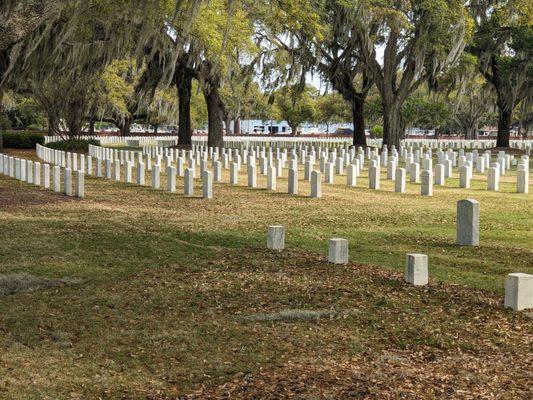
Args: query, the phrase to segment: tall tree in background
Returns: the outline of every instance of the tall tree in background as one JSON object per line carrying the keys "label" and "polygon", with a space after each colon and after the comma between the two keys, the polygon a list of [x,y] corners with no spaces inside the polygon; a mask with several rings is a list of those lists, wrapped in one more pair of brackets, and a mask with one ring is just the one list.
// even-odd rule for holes
{"label": "tall tree in background", "polygon": [[480,0],[470,4],[472,14],[476,27],[472,45],[467,49],[473,54],[477,56],[479,70],[496,91],[497,98],[496,102],[498,110],[498,126],[497,147],[509,147],[511,125],[513,112],[517,104],[523,101],[533,100],[533,9],[529,0],[500,0],[496,1]]}
{"label": "tall tree in background", "polygon": [[297,135],[299,126],[304,122],[312,122],[315,115],[315,105],[316,89],[310,87],[306,87],[302,90],[298,85],[293,85],[280,88],[275,94],[274,111],[278,121],[286,120],[291,130],[291,136]]}
{"label": "tall tree in background", "polygon": [[357,38],[352,31],[357,16],[352,5],[339,1],[326,1],[318,7],[318,12],[325,27],[324,35],[315,42],[317,57],[317,69],[321,74],[342,96],[350,106],[352,122],[354,126],[353,146],[366,146],[366,142],[364,110],[366,97],[373,83],[358,55],[357,44]]}
{"label": "tall tree in background", "polygon": [[315,103],[315,116],[314,120],[318,123],[326,124],[326,132],[329,133],[330,124],[344,122],[350,118],[350,110],[340,94],[336,92],[332,92],[316,98]]}
{"label": "tall tree in background", "polygon": [[358,42],[357,55],[365,65],[366,71],[377,87],[381,96],[383,111],[384,145],[398,147],[405,131],[401,119],[401,108],[406,99],[424,82],[434,83],[439,74],[458,59],[469,37],[470,24],[467,12],[461,0],[415,0],[408,2],[397,0],[342,0],[342,4],[352,7],[356,15],[351,29]]}

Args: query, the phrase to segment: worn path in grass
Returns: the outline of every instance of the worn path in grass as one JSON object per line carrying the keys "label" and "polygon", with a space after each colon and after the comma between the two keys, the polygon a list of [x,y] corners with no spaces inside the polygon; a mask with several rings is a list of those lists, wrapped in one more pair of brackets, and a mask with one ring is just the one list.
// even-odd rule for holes
{"label": "worn path in grass", "polygon": [[[0,397],[13,398],[146,398],[167,398],[180,395],[199,398],[261,398],[271,396],[310,398],[347,398],[361,396],[380,398],[421,397],[489,398],[505,389],[509,398],[531,398],[532,340],[531,315],[501,309],[502,285],[506,272],[533,272],[532,200],[512,192],[512,181],[503,184],[503,194],[453,188],[437,189],[432,199],[417,196],[418,185],[409,185],[410,194],[387,193],[389,182],[377,193],[363,188],[367,179],[360,178],[360,188],[346,189],[340,179],[335,186],[324,187],[324,198],[318,200],[219,184],[215,185],[215,198],[210,201],[88,178],[85,200],[69,199],[0,177],[1,274],[25,273],[55,279],[66,278],[74,284],[0,298]],[[482,245],[479,249],[457,248],[453,243],[456,199],[476,197],[482,206]],[[406,251],[429,253],[431,282],[429,288],[412,288],[400,281]],[[333,267],[324,262],[328,238],[336,235],[350,238],[352,265]],[[289,251],[279,254],[263,250],[267,224],[285,224]],[[287,181],[280,179],[279,190],[283,191]],[[302,183],[302,194],[309,189]]]}

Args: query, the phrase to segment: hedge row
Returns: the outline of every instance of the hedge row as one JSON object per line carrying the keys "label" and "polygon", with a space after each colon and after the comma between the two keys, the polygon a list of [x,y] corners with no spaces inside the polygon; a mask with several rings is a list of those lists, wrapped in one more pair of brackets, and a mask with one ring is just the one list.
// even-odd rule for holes
{"label": "hedge row", "polygon": [[51,142],[46,145],[46,147],[54,149],[59,150],[70,152],[88,152],[89,145],[101,145],[97,140],[92,139],[88,140],[74,139],[72,140]]}
{"label": "hedge row", "polygon": [[35,149],[36,144],[44,144],[44,136],[42,133],[24,132],[6,132],[2,134],[3,140],[3,148],[26,149]]}

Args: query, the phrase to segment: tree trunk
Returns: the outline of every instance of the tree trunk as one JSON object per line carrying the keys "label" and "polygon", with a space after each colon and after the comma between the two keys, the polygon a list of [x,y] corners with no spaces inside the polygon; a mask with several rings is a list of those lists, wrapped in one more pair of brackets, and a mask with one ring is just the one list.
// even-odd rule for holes
{"label": "tree trunk", "polygon": [[208,146],[215,147],[223,147],[223,121],[220,95],[217,86],[204,89],[204,95],[207,107],[208,115]]}
{"label": "tree trunk", "polygon": [[158,130],[159,126],[160,125],[156,124],[154,126],[153,124],[154,134],[155,135],[159,134],[158,133]]}
{"label": "tree trunk", "polygon": [[88,133],[90,136],[94,136],[95,134],[95,122],[93,118],[90,118],[89,122],[89,126]]}
{"label": "tree trunk", "polygon": [[465,130],[465,139],[469,140],[473,140],[476,139],[476,135],[477,127],[473,126],[467,126]]}
{"label": "tree trunk", "polygon": [[119,127],[121,136],[130,136],[130,131],[132,122],[132,118],[130,117],[128,117],[121,123]]}
{"label": "tree trunk", "polygon": [[237,117],[234,124],[234,134],[240,135],[241,133],[241,121],[240,117]]}
{"label": "tree trunk", "polygon": [[291,129],[291,136],[297,136],[298,124],[289,124],[289,125]]}
{"label": "tree trunk", "polygon": [[48,114],[48,129],[49,135],[54,136],[60,136],[61,134],[60,130],[59,117],[56,117],[58,116],[52,114]]}
{"label": "tree trunk", "polygon": [[192,85],[192,76],[185,71],[180,71],[179,75],[176,82],[179,101],[179,112],[178,135],[178,141],[179,145],[185,145],[189,146],[192,145],[191,113],[190,109]]}
{"label": "tree trunk", "polygon": [[231,134],[231,121],[229,117],[225,117],[227,118],[224,118],[225,130],[226,135]]}
{"label": "tree trunk", "polygon": [[81,98],[75,98],[70,101],[67,107],[66,118],[66,122],[68,130],[68,135],[70,139],[78,138],[81,134],[83,125],[85,106],[84,99],[80,97]]}
{"label": "tree trunk", "polygon": [[383,145],[388,147],[389,149],[394,145],[398,150],[400,146],[400,141],[402,134],[400,107],[393,102],[382,101],[383,109]]}
{"label": "tree trunk", "polygon": [[354,97],[351,102],[351,108],[354,128],[353,135],[353,146],[360,146],[367,147],[365,128],[364,113],[364,99],[356,97]]}
{"label": "tree trunk", "polygon": [[[3,112],[3,105],[2,107],[3,97],[4,93],[2,88],[0,86],[0,152],[4,151],[3,146],[3,132],[4,128],[1,120]],[[0,69],[0,83],[2,78],[3,73]],[[2,61],[0,59],[0,65]]]}
{"label": "tree trunk", "polygon": [[499,115],[498,118],[498,125],[497,140],[496,147],[509,147],[510,143],[510,129],[511,125],[512,111],[513,107],[509,107],[507,101],[505,101],[504,96],[499,94],[498,96],[497,103]]}

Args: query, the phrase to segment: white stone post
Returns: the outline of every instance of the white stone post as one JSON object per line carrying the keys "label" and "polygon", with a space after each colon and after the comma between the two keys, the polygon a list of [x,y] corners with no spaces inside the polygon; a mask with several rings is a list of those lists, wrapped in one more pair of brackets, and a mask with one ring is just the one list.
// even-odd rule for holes
{"label": "white stone post", "polygon": [[445,184],[445,166],[442,164],[437,164],[435,167],[435,184],[440,186],[444,186]]}
{"label": "white stone post", "polygon": [[291,194],[298,194],[298,169],[296,168],[290,168],[288,172],[288,193]]}
{"label": "white stone post", "polygon": [[421,191],[421,195],[428,196],[432,196],[433,194],[433,172],[431,171],[423,170],[421,176],[422,176]]}
{"label": "white stone post", "polygon": [[322,197],[321,178],[321,173],[318,171],[312,171],[311,174],[311,197],[314,198],[318,198]]}
{"label": "white stone post", "polygon": [[53,188],[54,192],[61,192],[61,167],[59,166],[54,166],[53,171]]}
{"label": "white stone post", "polygon": [[121,167],[120,160],[116,159],[113,164],[113,180],[118,181],[122,180],[121,179]]}
{"label": "white stone post", "polygon": [[527,194],[528,192],[528,188],[529,184],[528,180],[528,173],[526,169],[521,168],[517,170],[516,185],[518,194],[519,193],[523,193]]}
{"label": "white stone post", "polygon": [[202,180],[203,198],[205,199],[209,199],[213,198],[213,176],[212,172],[208,170],[204,170],[202,173]]}
{"label": "white stone post", "polygon": [[65,168],[64,179],[64,194],[68,196],[72,196],[72,170],[69,168]]}
{"label": "white stone post", "polygon": [[479,227],[480,205],[478,201],[471,199],[457,201],[456,244],[463,246],[479,246]]}
{"label": "white stone post", "polygon": [[356,165],[352,164],[349,164],[347,168],[347,186],[350,187],[355,187],[357,183],[357,169]]}
{"label": "white stone post", "polygon": [[107,179],[111,179],[112,177],[112,164],[110,159],[106,159],[105,162],[105,178]]}
{"label": "white stone post", "polygon": [[218,160],[213,163],[214,173],[214,181],[217,182],[221,182],[222,180],[222,162]]}
{"label": "white stone post", "polygon": [[277,176],[276,172],[276,168],[272,166],[268,166],[270,167],[267,167],[267,189],[270,190],[276,190],[276,176]]}
{"label": "white stone post", "polygon": [[407,254],[406,260],[405,277],[405,281],[413,285],[418,286],[424,285],[428,284],[428,256],[424,254]]}
{"label": "white stone post", "polygon": [[145,164],[142,162],[138,162],[137,167],[137,184],[140,185],[145,185]]}
{"label": "white stone post", "polygon": [[285,230],[283,226],[269,226],[267,234],[267,248],[273,250],[279,251],[284,250],[285,246]]}
{"label": "white stone post", "polygon": [[325,183],[331,184],[334,183],[334,168],[333,163],[329,162],[327,163],[325,163]]}
{"label": "white stone post", "polygon": [[45,189],[49,189],[50,187],[50,164],[46,163],[43,166],[43,185]]}
{"label": "white stone post", "polygon": [[32,184],[33,182],[33,173],[34,175],[33,168],[33,163],[31,160],[27,160],[26,163],[26,182]]}
{"label": "white stone post", "polygon": [[487,189],[491,191],[498,191],[499,189],[499,167],[494,165],[489,168],[488,172],[487,185]]}
{"label": "white stone post", "polygon": [[348,242],[346,239],[338,238],[333,238],[329,240],[328,262],[336,264],[348,264]]}
{"label": "white stone post", "polygon": [[452,169],[453,164],[451,160],[447,159],[449,160],[446,160],[444,166],[445,164],[445,178],[448,178],[452,177],[453,172]]}
{"label": "white stone post", "polygon": [[533,275],[522,273],[510,273],[506,279],[505,284],[505,291],[504,306],[507,308],[511,308],[516,311],[524,310],[533,308]]}
{"label": "white stone post", "polygon": [[34,165],[34,176],[33,181],[34,185],[39,186],[41,185],[41,163],[39,162],[35,162]]}
{"label": "white stone post", "polygon": [[80,171],[76,171],[76,196],[80,198],[84,198],[85,196],[85,176],[84,172]]}
{"label": "white stone post", "polygon": [[176,167],[174,167],[170,164],[167,168],[167,191],[172,193],[176,192],[176,175],[177,177]]}
{"label": "white stone post", "polygon": [[129,184],[133,182],[132,173],[133,163],[130,161],[125,161],[125,182]]}
{"label": "white stone post", "polygon": [[369,169],[369,188],[378,190],[380,187],[380,174],[379,167],[372,165]]}
{"label": "white stone post", "polygon": [[186,168],[185,170],[184,183],[184,192],[185,196],[193,196],[194,190],[194,170],[191,168]]}
{"label": "white stone post", "polygon": [[238,183],[238,164],[234,162],[230,164],[230,184],[233,185],[237,185]]}
{"label": "white stone post", "polygon": [[97,158],[96,161],[96,176],[100,178],[103,177],[102,166],[102,160],[101,158]]}
{"label": "white stone post", "polygon": [[463,166],[459,168],[459,186],[462,188],[470,188],[470,180],[469,167],[464,165]]}
{"label": "white stone post", "polygon": [[485,171],[485,158],[482,156],[478,156],[477,160],[476,161],[476,171],[483,174]]}
{"label": "white stone post", "polygon": [[406,189],[406,170],[403,168],[397,168],[395,172],[395,192],[401,193],[405,193]]}
{"label": "white stone post", "polygon": [[86,157],[86,172],[89,176],[92,175],[93,171],[92,164],[92,155],[91,157],[90,155]]}
{"label": "white stone post", "polygon": [[152,188],[155,189],[159,189],[160,187],[160,168],[159,164],[154,164],[152,170]]}
{"label": "white stone post", "polygon": [[248,187],[251,188],[256,188],[257,186],[257,169],[255,165],[251,164],[250,163],[247,167],[248,179]]}
{"label": "white stone post", "polygon": [[387,179],[390,180],[395,180],[396,168],[396,162],[392,160],[387,163]]}
{"label": "white stone post", "polygon": [[304,165],[304,179],[308,181],[310,181],[311,177],[311,173],[313,169],[313,165],[311,161],[309,160],[307,160]]}
{"label": "white stone post", "polygon": [[410,164],[410,182],[413,183],[419,183],[420,181],[420,168],[418,163],[414,162]]}

